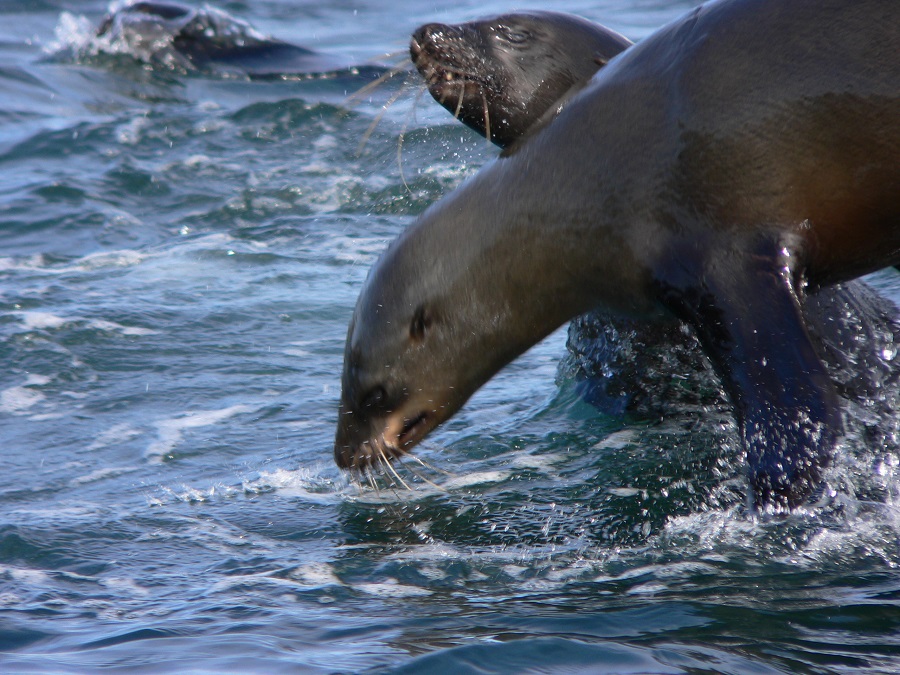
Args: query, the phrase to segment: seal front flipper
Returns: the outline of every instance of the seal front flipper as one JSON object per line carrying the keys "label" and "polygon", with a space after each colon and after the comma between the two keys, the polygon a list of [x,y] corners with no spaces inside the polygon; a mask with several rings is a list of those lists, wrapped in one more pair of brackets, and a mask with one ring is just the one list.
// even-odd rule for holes
{"label": "seal front flipper", "polygon": [[752,254],[752,248],[731,247],[690,265],[691,253],[675,256],[657,282],[663,303],[676,315],[693,326],[704,349],[716,369],[735,408],[747,458],[754,506],[794,507],[807,499],[819,485],[842,427],[839,400],[824,365],[814,349],[803,320],[788,251],[771,245],[772,250]]}

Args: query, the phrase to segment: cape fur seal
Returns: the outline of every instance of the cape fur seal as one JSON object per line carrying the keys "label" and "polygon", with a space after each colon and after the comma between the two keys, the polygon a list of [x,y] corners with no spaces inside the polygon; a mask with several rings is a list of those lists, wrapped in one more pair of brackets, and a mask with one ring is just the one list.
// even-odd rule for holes
{"label": "cape fur seal", "polygon": [[123,5],[105,17],[98,27],[91,48],[98,52],[124,53],[148,63],[172,70],[222,76],[239,76],[254,79],[310,79],[352,71],[353,76],[378,76],[387,69],[376,65],[356,66],[313,50],[264,35],[245,22],[220,9],[206,5],[198,9],[172,2],[139,1]]}
{"label": "cape fur seal", "polygon": [[755,502],[785,505],[800,503],[817,484],[842,428],[836,391],[811,343],[798,300],[805,288],[837,283],[900,262],[900,62],[900,25],[894,0],[720,0],[695,9],[611,61],[553,121],[423,214],[382,256],[365,283],[348,332],[335,454],[339,466],[356,467],[406,451],[452,414],[495,372],[568,319],[596,308],[647,318],[676,317],[690,324],[724,384],[740,424]]}
{"label": "cape fur seal", "polygon": [[522,137],[527,130],[535,128],[545,115],[552,117],[566,100],[587,84],[598,69],[633,43],[613,30],[574,15],[547,11],[511,13],[455,25],[432,23],[421,26],[413,34],[410,45],[411,59],[427,83],[430,94],[462,122],[501,147],[505,147]]}

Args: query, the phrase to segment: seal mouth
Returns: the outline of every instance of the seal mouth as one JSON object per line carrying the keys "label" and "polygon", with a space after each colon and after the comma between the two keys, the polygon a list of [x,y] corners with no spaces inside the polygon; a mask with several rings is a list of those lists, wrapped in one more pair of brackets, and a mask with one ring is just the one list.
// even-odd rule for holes
{"label": "seal mouth", "polygon": [[423,411],[413,418],[409,419],[405,422],[397,439],[398,453],[403,452],[417,443],[425,434],[428,428],[428,420],[429,416],[427,412]]}
{"label": "seal mouth", "polygon": [[470,70],[465,69],[459,62],[449,58],[448,54],[428,35],[420,35],[416,33],[410,43],[410,55],[414,65],[425,80],[430,89],[442,93],[449,87],[454,87],[454,93],[458,93],[458,87],[477,87],[478,91],[489,86],[488,81]]}
{"label": "seal mouth", "polygon": [[434,416],[426,409],[410,417],[399,414],[390,415],[384,421],[383,431],[359,442],[346,442],[346,435],[342,442],[340,431],[335,450],[335,461],[341,468],[353,471],[363,471],[372,466],[377,466],[401,456],[422,440],[436,423]]}

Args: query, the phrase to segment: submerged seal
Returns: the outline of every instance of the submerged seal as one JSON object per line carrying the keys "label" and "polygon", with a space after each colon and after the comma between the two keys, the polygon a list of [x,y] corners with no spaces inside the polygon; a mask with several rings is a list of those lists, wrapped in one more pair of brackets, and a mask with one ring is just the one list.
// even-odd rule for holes
{"label": "submerged seal", "polygon": [[224,76],[237,75],[254,79],[305,79],[318,75],[352,69],[355,75],[377,75],[387,70],[379,66],[354,66],[315,51],[261,34],[246,22],[210,5],[197,9],[175,3],[148,1],[137,1],[123,6],[105,17],[97,29],[94,47],[101,51],[109,50],[129,54],[138,59],[170,69]]}
{"label": "submerged seal", "polygon": [[335,455],[339,466],[355,467],[408,450],[455,411],[498,370],[567,320],[596,308],[646,318],[676,317],[691,325],[723,384],[739,422],[756,504],[797,505],[816,487],[842,430],[837,391],[811,342],[799,307],[804,290],[841,282],[900,262],[900,49],[900,28],[893,0],[719,0],[692,11],[614,59],[550,123],[423,214],[383,255],[366,280],[348,331]]}
{"label": "submerged seal", "polygon": [[410,45],[411,59],[427,83],[432,96],[464,123],[502,148],[518,139],[547,115],[552,116],[564,101],[585,85],[599,68],[632,44],[628,39],[605,27],[573,15],[546,11],[512,13],[454,25],[432,23],[421,26],[413,34]]}

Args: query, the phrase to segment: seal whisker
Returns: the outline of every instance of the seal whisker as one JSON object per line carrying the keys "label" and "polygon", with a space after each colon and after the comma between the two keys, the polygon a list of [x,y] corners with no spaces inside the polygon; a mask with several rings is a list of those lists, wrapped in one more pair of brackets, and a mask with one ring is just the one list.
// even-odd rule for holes
{"label": "seal whisker", "polygon": [[379,454],[377,458],[377,463],[379,470],[379,475],[386,477],[389,481],[387,486],[393,494],[396,499],[400,500],[402,499],[397,490],[397,480],[407,491],[411,491],[410,489],[391,466],[391,462],[383,449],[379,449]]}
{"label": "seal whisker", "polygon": [[405,455],[421,465],[426,468],[437,473],[440,473],[451,478],[456,476],[453,473],[440,468],[426,462],[419,457],[415,454],[410,452],[406,452]]}
{"label": "seal whisker", "polygon": [[387,446],[385,442],[384,444],[379,444],[380,459],[389,476],[391,476],[397,480],[407,491],[412,491],[408,484],[401,477],[394,467],[386,450]]}
{"label": "seal whisker", "polygon": [[[460,85],[459,91],[459,95],[457,104],[456,108],[454,112],[454,118],[458,120],[460,116],[462,107],[464,100],[465,87]],[[443,101],[440,102],[443,104]]]}
{"label": "seal whisker", "polygon": [[344,100],[343,105],[349,107],[354,104],[365,96],[379,87],[387,81],[392,79],[397,75],[403,72],[407,73],[407,80],[403,83],[406,84],[411,78],[412,72],[408,69],[408,64],[401,62],[384,73],[374,80],[361,87],[347,96]]}
{"label": "seal whisker", "polygon": [[365,466],[365,475],[370,486],[376,495],[380,495],[380,491],[373,471],[371,466]]}
{"label": "seal whisker", "polygon": [[411,118],[415,118],[415,114],[422,97],[427,90],[426,86],[420,86],[413,100],[410,112],[407,116],[401,133],[401,137],[404,134],[409,124]]}
{"label": "seal whisker", "polygon": [[[403,456],[397,456],[397,460],[401,465],[405,469],[414,475],[418,479],[424,482],[430,486],[442,492],[447,492],[447,489],[433,482],[427,478],[421,473],[414,469],[403,461]],[[421,462],[421,461],[414,457],[411,458],[414,459]]]}
{"label": "seal whisker", "polygon": [[[440,91],[440,96],[437,100],[442,106],[446,107],[445,103],[450,94],[449,88],[442,88]],[[425,85],[430,84],[430,81]]]}
{"label": "seal whisker", "polygon": [[381,60],[389,62],[396,60],[398,64],[405,62],[409,57],[409,53],[408,48],[405,47],[392,52],[387,52],[379,55],[372,60],[377,61]]}
{"label": "seal whisker", "polygon": [[404,86],[393,95],[389,99],[384,105],[374,119],[367,129],[357,149],[357,156],[361,156],[364,149],[371,135],[386,113],[389,108],[401,97],[407,88],[407,83],[404,83]]}
{"label": "seal whisker", "polygon": [[489,112],[489,106],[488,101],[486,95],[482,89],[482,97],[484,117],[485,127],[485,136],[488,141],[491,141],[491,132]]}
{"label": "seal whisker", "polygon": [[417,106],[426,88],[420,88],[407,115],[398,138],[397,157],[398,169],[402,183],[409,193],[413,193],[405,179],[402,163],[402,149],[406,131],[412,118],[414,117]]}

